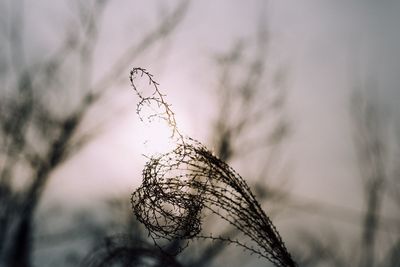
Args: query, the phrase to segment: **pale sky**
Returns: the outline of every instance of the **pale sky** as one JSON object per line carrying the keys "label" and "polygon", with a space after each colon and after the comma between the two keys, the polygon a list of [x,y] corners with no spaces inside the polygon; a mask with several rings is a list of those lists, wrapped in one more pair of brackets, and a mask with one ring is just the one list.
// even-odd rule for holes
{"label": "pale sky", "polygon": [[[400,15],[400,1],[350,0],[346,1],[310,0],[291,1],[285,0],[266,1],[260,0],[236,1],[220,0],[202,0],[192,2],[185,18],[165,47],[154,50],[143,59],[132,62],[132,66],[142,66],[151,71],[174,106],[178,121],[187,133],[206,143],[210,134],[208,126],[214,112],[212,87],[216,79],[212,58],[215,54],[229,51],[234,41],[254,36],[260,16],[264,11],[270,34],[270,56],[274,63],[288,65],[289,75],[288,114],[292,122],[293,133],[290,139],[287,153],[293,166],[291,189],[298,194],[335,204],[359,209],[361,204],[358,172],[356,168],[349,117],[349,98],[355,77],[377,80],[378,88],[370,88],[394,122],[400,113],[400,76],[398,72],[400,68]],[[45,200],[54,200],[64,194],[67,198],[72,191],[77,199],[83,199],[99,189],[117,195],[127,188],[131,191],[140,183],[140,166],[144,161],[140,146],[134,143],[140,131],[134,108],[134,94],[124,93],[121,102],[132,103],[132,110],[125,115],[118,115],[97,141],[84,150],[81,157],[63,167],[50,184]],[[153,26],[165,8],[171,8],[177,1],[129,1],[117,0],[111,2],[104,15],[96,57],[95,78],[106,70],[109,62],[119,55],[128,44]],[[59,42],[63,32],[73,13],[71,6],[64,1],[38,1],[26,0],[26,45],[28,51],[51,51]],[[129,91],[128,78],[123,86]],[[31,53],[33,57],[41,57],[40,53]],[[0,5],[4,8],[7,4],[3,0]],[[165,50],[168,54],[160,57]]]}
{"label": "pale sky", "polygon": [[[209,123],[215,109],[210,98],[214,94],[210,88],[217,78],[211,71],[213,67],[212,55],[228,51],[236,39],[254,36],[260,15],[264,11],[271,35],[270,52],[273,61],[289,67],[289,116],[293,124],[293,131],[288,152],[293,169],[292,182],[294,191],[312,198],[322,198],[328,202],[351,207],[359,207],[360,199],[352,197],[359,194],[359,183],[354,155],[348,107],[353,78],[356,74],[362,78],[370,75],[378,80],[379,88],[375,89],[384,105],[394,114],[398,113],[397,103],[400,94],[397,88],[400,77],[397,73],[400,62],[400,54],[397,50],[400,44],[398,31],[400,3],[395,1],[306,1],[209,1],[193,1],[185,18],[165,48],[169,56],[159,58],[156,51],[146,57],[145,61],[132,62],[132,66],[142,65],[153,72],[176,110],[178,121],[183,120],[187,132],[206,143],[210,131],[204,125]],[[118,55],[129,42],[150,28],[163,13],[163,8],[169,8],[175,1],[121,1],[112,1],[104,15],[96,59],[95,77],[107,68],[107,63]],[[137,129],[133,122],[135,115],[133,111],[120,124],[116,123],[101,139],[102,146],[93,146],[94,152],[87,151],[87,160],[108,163],[108,168],[98,183],[108,189],[109,179],[118,181],[116,193],[133,179],[127,173],[133,170],[140,174],[133,159],[140,161],[141,154],[128,149],[136,146],[132,144]],[[57,42],[58,26],[68,21],[71,11],[68,5],[49,1],[40,3],[27,1],[28,10],[36,15],[26,19],[31,22],[26,30],[32,33],[32,45],[45,46]],[[124,156],[116,163],[110,160],[108,153],[112,149]],[[97,177],[98,170],[87,166],[85,177]],[[90,179],[77,176],[80,181],[85,184],[84,179]],[[71,173],[77,172],[72,166]],[[125,87],[129,89],[128,80]]]}

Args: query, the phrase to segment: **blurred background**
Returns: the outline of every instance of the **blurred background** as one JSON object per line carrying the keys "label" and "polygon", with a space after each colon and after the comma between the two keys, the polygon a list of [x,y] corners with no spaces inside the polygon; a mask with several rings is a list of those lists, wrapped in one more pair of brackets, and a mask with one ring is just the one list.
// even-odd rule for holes
{"label": "blurred background", "polygon": [[[131,211],[130,194],[141,184],[141,171],[148,155],[167,148],[165,141],[170,133],[163,125],[148,125],[140,121],[136,113],[137,97],[130,86],[129,73],[133,66],[146,68],[154,77],[175,112],[179,130],[202,142],[244,177],[281,234],[289,250],[300,266],[400,266],[400,108],[400,75],[400,32],[400,1],[345,1],[209,1],[132,1],[122,0],[58,1],[0,0],[0,266],[166,266],[163,258]],[[268,262],[239,248],[222,243],[197,241],[192,244],[169,265],[178,266],[273,266]],[[238,235],[232,228],[215,228],[215,234]]]}

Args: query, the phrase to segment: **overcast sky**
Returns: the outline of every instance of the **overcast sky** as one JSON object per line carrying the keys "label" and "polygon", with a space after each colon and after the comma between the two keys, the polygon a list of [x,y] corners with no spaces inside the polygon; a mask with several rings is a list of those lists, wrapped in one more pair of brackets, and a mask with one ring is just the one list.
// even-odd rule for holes
{"label": "overcast sky", "polygon": [[[370,88],[392,114],[394,120],[398,111],[400,77],[397,73],[400,68],[400,38],[398,28],[400,24],[400,1],[369,1],[365,0],[333,1],[310,0],[304,1],[259,1],[203,0],[192,2],[185,18],[167,45],[168,56],[159,58],[157,51],[147,56],[153,60],[132,62],[133,66],[143,64],[154,73],[177,110],[178,120],[183,120],[188,133],[204,141],[208,132],[201,124],[208,122],[215,107],[203,108],[204,114],[198,112],[198,108],[208,104],[213,92],[209,89],[215,80],[212,58],[214,54],[228,51],[236,40],[254,36],[261,15],[266,14],[264,20],[270,32],[270,55],[275,62],[289,67],[289,115],[293,123],[293,133],[289,150],[294,167],[293,180],[294,190],[312,197],[322,197],[331,202],[341,201],[345,204],[358,206],[360,200],[347,201],[359,185],[356,175],[349,114],[349,99],[354,81],[373,79],[377,81],[377,88]],[[177,1],[127,1],[117,0],[110,2],[101,25],[100,40],[96,53],[96,65],[95,76],[100,75],[130,42],[151,28],[166,11],[175,5]],[[73,16],[73,5],[60,1],[25,1],[27,45],[28,50],[52,50],[60,40],[61,31]],[[100,157],[97,149],[107,151],[117,145],[128,147],[132,141],[130,125],[133,119],[127,119],[113,130],[103,148],[96,148],[95,156]],[[132,170],[130,150],[126,150],[125,160],[115,165],[109,176],[114,178],[121,175],[121,170]],[[109,162],[105,155],[101,160]],[[96,173],[88,173],[87,178]],[[32,56],[41,56],[35,52]]]}
{"label": "overcast sky", "polygon": [[[360,193],[353,148],[351,127],[349,119],[349,100],[354,82],[376,80],[377,87],[369,89],[388,113],[394,123],[400,114],[400,51],[400,1],[348,0],[344,1],[324,0],[277,0],[273,1],[253,0],[201,0],[192,2],[185,18],[163,51],[168,51],[168,56],[158,59],[159,54],[148,55],[152,60],[132,62],[132,66],[139,64],[158,75],[157,79],[173,104],[179,120],[184,121],[185,130],[196,138],[206,142],[207,132],[202,124],[208,122],[215,107],[209,105],[212,94],[209,89],[215,80],[212,57],[215,53],[227,52],[236,40],[254,36],[261,15],[266,14],[264,21],[270,32],[270,53],[273,61],[289,67],[289,116],[292,121],[293,132],[289,145],[290,159],[294,166],[293,177],[293,190],[301,194],[352,207],[359,207],[361,200],[352,196]],[[111,180],[121,177],[121,182],[115,182],[115,194],[133,179],[126,173],[141,172],[131,160],[141,158],[140,153],[132,156],[135,147],[132,142],[136,125],[132,126],[134,111],[98,141],[103,145],[89,148],[84,154],[88,161],[95,159],[97,163],[110,167],[106,172],[80,165],[70,164],[61,171],[74,176],[69,180],[81,183],[79,190],[74,183],[66,184],[60,180],[50,183],[48,198],[58,197],[56,188],[61,183],[66,191],[90,190],[91,179],[101,173],[105,178],[97,183],[107,189]],[[111,61],[133,40],[151,28],[165,11],[175,5],[177,1],[132,1],[112,0],[105,13],[100,34],[100,42],[96,52],[96,64],[95,77],[103,72]],[[26,49],[32,51],[52,50],[60,41],[61,31],[69,22],[74,11],[68,1],[41,1],[25,0]],[[109,150],[117,149],[121,159],[117,162],[110,163]],[[2,8],[8,7],[7,1],[1,1]],[[40,53],[31,53],[33,57],[41,57]],[[204,114],[198,112],[199,107],[205,110]],[[130,87],[127,79],[126,88]]]}

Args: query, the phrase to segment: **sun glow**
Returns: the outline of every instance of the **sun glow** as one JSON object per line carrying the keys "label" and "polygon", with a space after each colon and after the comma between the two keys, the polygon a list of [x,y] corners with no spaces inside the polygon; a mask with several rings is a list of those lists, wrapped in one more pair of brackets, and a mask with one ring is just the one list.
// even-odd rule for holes
{"label": "sun glow", "polygon": [[[165,153],[170,151],[174,149],[176,145],[176,142],[179,138],[179,134],[175,133],[165,120],[157,119],[150,122],[141,122],[136,129],[139,136],[142,150],[142,153],[147,156],[155,155]],[[187,131],[187,123],[185,123],[185,120],[181,120],[180,115],[177,119],[177,124],[179,128],[180,133],[184,135]]]}
{"label": "sun glow", "polygon": [[154,122],[150,124],[143,125],[140,136],[141,136],[141,141],[143,145],[144,151],[143,151],[145,155],[151,155],[160,153],[164,153],[168,151],[173,149],[174,145],[172,135],[172,131],[166,123],[162,122]]}

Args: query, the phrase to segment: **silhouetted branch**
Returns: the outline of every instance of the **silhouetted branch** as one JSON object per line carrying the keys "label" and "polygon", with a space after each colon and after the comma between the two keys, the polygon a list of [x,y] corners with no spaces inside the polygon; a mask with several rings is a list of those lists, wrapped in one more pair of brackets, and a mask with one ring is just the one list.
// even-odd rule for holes
{"label": "silhouetted branch", "polygon": [[[130,78],[131,84],[136,93],[140,100],[137,105],[136,111],[138,115],[141,120],[146,119],[150,122],[154,119],[161,119],[165,121],[171,129],[172,133],[171,137],[174,137],[176,135],[182,139],[182,135],[180,134],[176,124],[175,115],[171,109],[169,104],[165,102],[164,97],[160,92],[158,88],[158,83],[153,79],[153,75],[149,73],[149,72],[142,68],[134,68],[130,73]],[[155,90],[149,96],[145,96],[135,85],[134,81],[138,76],[143,77],[144,74],[148,79],[149,85]],[[150,115],[149,113],[145,119],[142,114],[142,109],[145,107],[149,107],[151,110]]]}
{"label": "silhouetted branch", "polygon": [[[177,147],[171,152],[150,158],[143,171],[143,183],[133,194],[131,199],[133,210],[137,217],[147,228],[156,245],[162,247],[161,241],[189,240],[195,238],[203,238],[224,241],[241,246],[269,260],[278,266],[296,266],[273,224],[263,211],[243,178],[224,162],[216,157],[200,143],[189,138],[177,140]],[[246,235],[259,247],[252,246],[239,240],[228,237],[202,233],[202,213],[203,209],[217,215]],[[165,103],[155,81],[148,72],[140,68],[134,68],[130,75],[139,73],[148,77],[155,91],[150,98],[145,98],[139,93],[138,113],[143,105],[149,106],[155,102],[162,112],[155,110],[154,116],[159,116],[168,122],[171,127],[176,128],[174,114],[168,111],[170,106]],[[185,245],[178,247],[177,252],[183,251]],[[138,92],[136,87],[131,78],[134,89]]]}

